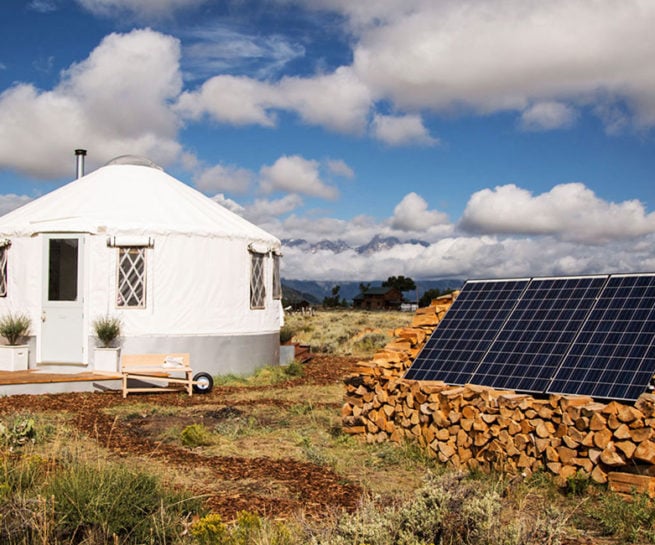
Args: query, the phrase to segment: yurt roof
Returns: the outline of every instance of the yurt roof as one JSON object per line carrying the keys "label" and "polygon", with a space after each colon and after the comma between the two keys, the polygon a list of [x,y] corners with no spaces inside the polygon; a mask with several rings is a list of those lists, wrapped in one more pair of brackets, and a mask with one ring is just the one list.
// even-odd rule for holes
{"label": "yurt roof", "polygon": [[279,246],[278,239],[163,171],[160,167],[146,158],[130,156],[122,156],[111,161],[106,165],[45,195],[5,215],[0,218],[0,236],[28,236],[39,233],[82,232],[96,234],[114,234],[155,235],[180,234],[227,238],[243,238]]}

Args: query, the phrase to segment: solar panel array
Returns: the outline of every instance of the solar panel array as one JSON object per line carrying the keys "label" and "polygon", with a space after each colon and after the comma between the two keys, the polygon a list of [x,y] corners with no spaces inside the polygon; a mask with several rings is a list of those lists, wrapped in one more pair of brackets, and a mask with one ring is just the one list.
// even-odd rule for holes
{"label": "solar panel array", "polygon": [[473,383],[496,388],[538,393],[582,394],[607,399],[634,400],[647,389],[655,372],[655,274],[642,274],[469,281],[466,285],[407,373],[406,378],[420,380],[439,380],[455,385]]}

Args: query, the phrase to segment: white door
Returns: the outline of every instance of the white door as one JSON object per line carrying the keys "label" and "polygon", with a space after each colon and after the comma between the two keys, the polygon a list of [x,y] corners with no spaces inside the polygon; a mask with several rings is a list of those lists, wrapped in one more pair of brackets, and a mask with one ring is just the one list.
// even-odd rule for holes
{"label": "white door", "polygon": [[43,302],[41,320],[41,363],[82,363],[84,355],[83,339],[83,237],[74,235],[49,235],[44,237],[44,269]]}

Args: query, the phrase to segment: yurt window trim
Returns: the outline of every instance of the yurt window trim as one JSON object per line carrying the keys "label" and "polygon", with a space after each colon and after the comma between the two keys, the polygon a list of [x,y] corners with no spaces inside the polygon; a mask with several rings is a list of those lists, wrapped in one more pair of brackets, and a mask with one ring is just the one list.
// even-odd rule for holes
{"label": "yurt window trim", "polygon": [[281,253],[274,251],[272,253],[272,262],[273,266],[272,277],[272,296],[274,300],[280,300],[282,297],[282,292],[280,271],[280,267]]}
{"label": "yurt window trim", "polygon": [[116,304],[117,308],[136,309],[146,309],[147,277],[147,255],[146,250],[154,247],[154,241],[151,237],[143,236],[123,235],[125,236],[111,236],[107,238],[107,247],[118,248],[117,271],[117,285]]}
{"label": "yurt window trim", "polygon": [[146,247],[118,247],[117,280],[117,297],[116,306],[119,308],[125,308],[142,309],[146,307]]}
{"label": "yurt window trim", "polygon": [[0,239],[0,297],[7,297],[7,291],[8,281],[7,272],[8,252],[11,242],[7,239]]}
{"label": "yurt window trim", "polygon": [[266,292],[265,279],[265,259],[269,253],[267,249],[265,253],[253,243],[248,248],[251,255],[250,295],[250,308],[253,310],[261,310],[265,309]]}

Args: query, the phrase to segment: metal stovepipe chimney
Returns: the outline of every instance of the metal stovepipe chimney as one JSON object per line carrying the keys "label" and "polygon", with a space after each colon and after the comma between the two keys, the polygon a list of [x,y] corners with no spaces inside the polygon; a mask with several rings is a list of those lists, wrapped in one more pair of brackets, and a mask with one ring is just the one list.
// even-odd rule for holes
{"label": "metal stovepipe chimney", "polygon": [[85,157],[87,152],[85,149],[75,149],[76,163],[76,178],[78,179],[84,176]]}

